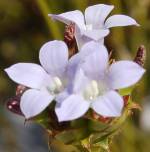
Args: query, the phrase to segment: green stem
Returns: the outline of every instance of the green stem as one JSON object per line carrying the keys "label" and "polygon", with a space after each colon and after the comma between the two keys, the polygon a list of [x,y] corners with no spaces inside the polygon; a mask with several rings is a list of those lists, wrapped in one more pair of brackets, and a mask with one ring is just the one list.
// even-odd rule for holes
{"label": "green stem", "polygon": [[88,0],[81,0],[83,1],[79,0],[71,0],[70,3],[73,7],[74,6],[75,9],[78,9],[84,11],[85,9],[88,5]]}

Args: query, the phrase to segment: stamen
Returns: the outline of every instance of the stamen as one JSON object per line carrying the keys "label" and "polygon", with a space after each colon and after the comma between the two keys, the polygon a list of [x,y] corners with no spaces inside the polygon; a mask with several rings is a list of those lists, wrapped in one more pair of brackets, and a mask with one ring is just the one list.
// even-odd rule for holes
{"label": "stamen", "polygon": [[54,83],[55,83],[57,88],[61,88],[62,87],[62,83],[60,79],[58,77],[54,77]]}
{"label": "stamen", "polygon": [[59,77],[54,77],[53,79],[53,83],[49,86],[47,86],[47,90],[52,94],[54,94],[58,93],[63,89],[63,85]]}
{"label": "stamen", "polygon": [[88,86],[87,87],[84,92],[84,96],[86,100],[87,99],[88,101],[88,99],[92,100],[93,99],[92,94],[92,90],[90,85]]}
{"label": "stamen", "polygon": [[84,98],[87,100],[91,100],[89,101],[94,100],[98,97],[98,96],[103,95],[108,89],[104,82],[100,81],[92,80],[90,84],[88,85],[84,91]]}
{"label": "stamen", "polygon": [[84,95],[85,99],[89,100],[93,100],[97,97],[99,93],[98,86],[97,82],[94,80],[87,86],[87,87],[84,92]]}
{"label": "stamen", "polygon": [[99,93],[98,84],[94,79],[91,84],[91,86],[94,99],[95,98],[97,97]]}

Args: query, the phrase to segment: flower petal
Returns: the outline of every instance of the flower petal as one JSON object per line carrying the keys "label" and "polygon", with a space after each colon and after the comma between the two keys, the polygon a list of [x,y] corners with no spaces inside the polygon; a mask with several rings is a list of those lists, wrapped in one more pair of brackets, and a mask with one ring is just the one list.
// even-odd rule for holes
{"label": "flower petal", "polygon": [[22,95],[21,100],[21,104],[20,102],[21,109],[23,113],[27,119],[35,116],[39,114],[51,103],[54,98],[55,97],[51,95],[47,92],[42,92],[38,90],[33,89],[29,89],[31,90],[28,90]]}
{"label": "flower petal", "polygon": [[103,45],[104,43],[104,37],[108,35],[109,34],[109,30],[108,29],[98,30],[91,30],[91,31],[79,29],[77,26],[75,29],[75,36],[79,52],[81,50],[84,45],[92,41],[100,42],[98,43]]}
{"label": "flower petal", "polygon": [[36,64],[30,63],[17,63],[19,64],[15,64],[10,67],[6,69],[5,70],[5,71],[12,80],[19,84],[21,84],[30,88],[34,88],[39,89],[43,84],[45,80],[48,76],[47,74],[41,66]]}
{"label": "flower petal", "polygon": [[42,65],[48,73],[54,76],[58,76],[62,75],[63,71],[64,72],[68,62],[68,49],[66,45],[63,41],[59,41],[55,40],[56,41],[52,41],[45,43],[47,44],[44,44],[40,50],[39,56],[40,60],[40,61]]}
{"label": "flower petal", "polygon": [[104,45],[98,44],[100,43],[93,41],[89,41],[91,42],[86,43],[81,49],[79,53],[80,54],[80,58],[82,59],[87,57],[87,56],[92,54],[94,52],[100,52],[103,51],[101,52],[105,51],[107,52],[107,51]]}
{"label": "flower petal", "polygon": [[[107,49],[103,46],[105,45],[98,44],[100,43],[93,41],[91,41],[89,42],[84,45],[83,46],[80,51],[80,52],[76,54],[69,59],[68,68],[68,73],[69,73],[68,75],[72,78],[74,77],[75,73],[77,70],[78,69],[78,65],[82,64],[81,63],[85,61],[85,58],[95,52],[103,52],[104,48],[106,50]],[[107,50],[106,52],[105,50],[106,56],[105,54],[104,57],[104,58],[108,56]],[[101,54],[103,55],[103,53]],[[109,59],[105,59],[107,60]]]}
{"label": "flower petal", "polygon": [[111,88],[115,89],[119,89],[123,88],[128,87],[135,84],[137,82],[138,82],[144,73],[145,71],[145,69],[144,69],[136,63],[131,61],[119,61],[114,63],[110,66],[107,77],[108,84]]}
{"label": "flower petal", "polygon": [[85,12],[85,16],[86,24],[88,25],[92,24],[93,26],[93,28],[99,28],[103,27],[104,23],[105,20],[108,15],[112,10],[114,7],[113,5],[97,4],[99,5],[94,5],[87,8],[86,8]]}
{"label": "flower petal", "polygon": [[89,55],[95,51],[100,51],[94,48],[99,47],[99,44],[93,41],[89,41],[91,42],[86,43],[81,49],[79,53],[76,54],[69,59],[68,70],[68,71],[70,74],[72,78],[74,74],[75,76],[76,69],[77,71],[78,66],[82,60],[83,60]]}
{"label": "flower petal", "polygon": [[90,81],[84,74],[84,73],[82,69],[78,69],[75,75],[75,78],[73,82],[73,93],[81,93],[85,88]]}
{"label": "flower petal", "polygon": [[91,30],[87,31],[89,30],[84,30],[83,29],[82,34],[93,40],[97,41],[103,38],[109,34],[109,30],[108,29],[100,30],[93,30],[95,29]]}
{"label": "flower petal", "polygon": [[55,99],[57,103],[61,103],[62,102],[70,95],[68,91],[66,90],[68,89],[65,90],[57,95]]}
{"label": "flower petal", "polygon": [[[77,30],[75,30],[75,38],[77,43],[78,49],[79,51],[81,49],[83,45],[91,41],[92,41],[92,39],[82,34],[81,30],[82,31],[81,29],[80,32],[77,32]],[[76,27],[76,29],[77,29],[77,28]]]}
{"label": "flower petal", "polygon": [[139,24],[132,18],[128,16],[124,15],[114,15],[110,17],[106,20],[105,25],[105,27],[108,28],[120,26],[125,26],[134,25],[139,26]]}
{"label": "flower petal", "polygon": [[76,54],[69,59],[68,67],[66,68],[68,68],[67,72],[68,74],[68,76],[71,80],[73,78],[74,80],[74,76],[75,74],[77,69],[80,62],[80,57],[78,52],[77,54]]}
{"label": "flower petal", "polygon": [[104,75],[104,72],[106,69],[108,65],[108,53],[106,48],[102,45],[97,45],[100,43],[96,43],[98,44],[94,45],[93,49],[93,53],[92,53],[89,55],[83,60],[84,62],[80,65],[84,72],[86,76],[92,79],[99,79],[101,76],[101,79]]}
{"label": "flower petal", "polygon": [[104,95],[99,97],[96,101],[93,102],[92,107],[97,113],[103,116],[110,117],[116,117],[121,115],[122,110],[124,103],[122,98],[117,92],[113,91],[110,91],[108,92]]}
{"label": "flower petal", "polygon": [[70,96],[60,104],[57,104],[55,110],[56,113],[58,118],[59,122],[64,121],[68,121],[73,120],[79,118],[85,114],[89,108],[90,104],[90,102],[85,101],[82,96],[76,95],[72,95]]}
{"label": "flower petal", "polygon": [[72,11],[56,15],[52,14],[47,15],[53,18],[52,19],[61,21],[62,22],[66,24],[70,24],[72,22],[76,24],[79,28],[85,28],[84,17],[81,11],[77,10],[73,11]]}

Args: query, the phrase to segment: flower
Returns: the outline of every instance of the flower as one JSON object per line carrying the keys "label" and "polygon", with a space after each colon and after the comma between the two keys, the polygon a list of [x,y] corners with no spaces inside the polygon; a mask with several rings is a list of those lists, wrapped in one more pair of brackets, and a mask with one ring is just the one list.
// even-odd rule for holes
{"label": "flower", "polygon": [[112,10],[115,7],[112,5],[98,4],[96,5],[90,6],[86,8],[85,12],[85,16],[83,15],[81,11],[77,10],[64,13],[56,15],[54,14],[49,14],[50,17],[52,17],[52,19],[58,20],[67,24],[75,23],[75,35],[78,47],[81,49],[81,46],[87,42],[92,41],[90,40],[100,41],[102,44],[104,40],[103,38],[109,34],[109,28],[118,26],[139,25],[134,19],[128,16],[124,15],[114,15],[106,19],[106,18]]}
{"label": "flower", "polygon": [[[109,59],[107,49],[103,45],[99,45],[99,43],[95,42],[90,42],[85,44],[81,51],[74,57],[73,62],[79,62],[76,69],[76,75],[71,89],[69,88],[70,95],[58,104],[55,109],[58,117],[59,121],[67,121],[76,119],[82,116],[87,112],[90,107],[97,113],[105,117],[117,117],[121,115],[122,110],[124,103],[123,99],[116,90],[120,89],[125,88],[135,84],[141,78],[145,71],[143,68],[136,63],[132,61],[128,61],[126,60],[122,61],[118,61],[110,65],[109,64]],[[86,54],[84,58],[79,58],[84,54]]]}
{"label": "flower", "polygon": [[21,109],[23,113],[27,119],[29,118],[37,115],[43,111],[57,96],[57,94],[61,93],[61,91],[65,88],[67,79],[66,73],[68,64],[68,49],[66,45],[63,41],[59,41],[55,40],[56,41],[51,41],[45,44],[44,44],[40,50],[39,56],[40,62],[42,66],[32,63],[21,63],[15,64],[5,70],[10,78],[17,83],[25,86],[31,88],[26,91],[23,94],[21,98],[21,104],[20,102]]}

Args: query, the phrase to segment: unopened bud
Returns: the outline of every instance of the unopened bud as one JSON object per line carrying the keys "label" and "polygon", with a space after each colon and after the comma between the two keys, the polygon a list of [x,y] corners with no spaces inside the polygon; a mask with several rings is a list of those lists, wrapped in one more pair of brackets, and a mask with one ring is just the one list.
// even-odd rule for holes
{"label": "unopened bud", "polygon": [[71,25],[66,25],[65,30],[64,36],[64,40],[67,45],[69,49],[69,55],[70,57],[75,54],[77,53],[77,49],[75,37],[75,24],[73,23],[69,24]]}
{"label": "unopened bud", "polygon": [[71,25],[66,25],[65,30],[64,36],[64,40],[68,46],[69,47],[73,44],[75,40],[75,35],[74,37],[75,31],[75,24],[73,23],[69,24]]}
{"label": "unopened bud", "polygon": [[11,98],[7,101],[7,105],[6,105],[8,109],[9,110],[14,113],[20,115],[24,116],[23,115],[22,111],[21,113],[20,104],[20,100],[21,96],[17,95],[19,96],[15,96]]}
{"label": "unopened bud", "polygon": [[22,95],[28,88],[22,85],[18,85],[16,89],[16,95]]}
{"label": "unopened bud", "polygon": [[18,85],[16,89],[16,96],[15,96],[11,98],[7,101],[7,105],[6,105],[8,109],[9,110],[14,113],[20,115],[24,116],[23,115],[23,113],[21,111],[20,106],[20,102],[22,94],[28,89],[28,88],[22,85]]}
{"label": "unopened bud", "polygon": [[125,95],[124,97],[123,95],[124,105],[125,106],[129,105],[128,104],[128,100],[129,102],[130,95]]}
{"label": "unopened bud", "polygon": [[136,63],[143,67],[146,59],[146,50],[144,45],[142,45],[138,48],[136,56],[134,60]]}

